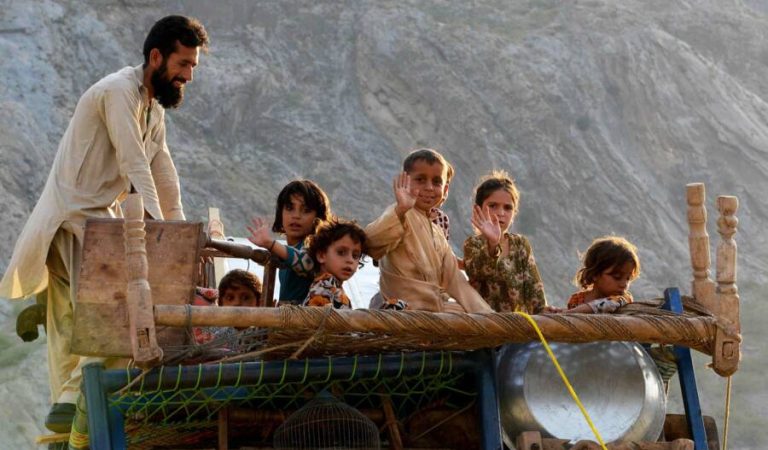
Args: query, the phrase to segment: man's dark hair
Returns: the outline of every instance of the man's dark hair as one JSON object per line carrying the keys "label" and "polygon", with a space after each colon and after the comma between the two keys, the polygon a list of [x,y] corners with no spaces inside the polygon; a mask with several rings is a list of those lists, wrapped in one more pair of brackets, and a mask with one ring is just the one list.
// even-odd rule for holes
{"label": "man's dark hair", "polygon": [[315,211],[317,219],[321,222],[329,220],[332,216],[330,202],[325,192],[314,181],[303,179],[292,181],[285,186],[278,195],[275,214],[275,219],[272,227],[272,231],[278,233],[283,233],[285,232],[282,220],[282,213],[284,208],[291,203],[291,197],[296,194],[303,199],[305,207],[311,211]]}
{"label": "man's dark hair", "polygon": [[176,15],[170,15],[159,20],[154,24],[146,38],[143,48],[144,60],[144,67],[148,66],[151,49],[157,48],[165,59],[176,50],[178,41],[182,46],[194,48],[201,47],[203,51],[207,51],[209,41],[207,33],[204,27],[198,20],[194,18]]}

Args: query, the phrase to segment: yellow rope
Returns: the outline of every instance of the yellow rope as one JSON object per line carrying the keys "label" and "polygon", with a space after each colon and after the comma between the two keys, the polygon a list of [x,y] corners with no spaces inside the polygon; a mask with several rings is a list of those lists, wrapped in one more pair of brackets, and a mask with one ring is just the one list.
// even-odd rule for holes
{"label": "yellow rope", "polygon": [[515,312],[527,320],[535,330],[554,365],[572,397],[578,406],[588,424],[603,450],[608,450],[602,438],[591,419],[565,374],[542,333],[537,324],[527,313],[519,312]]}
{"label": "yellow rope", "polygon": [[727,445],[729,425],[729,417],[731,396],[732,376],[727,377],[726,392],[725,406],[724,423],[724,428],[723,443],[722,450],[727,450]]}

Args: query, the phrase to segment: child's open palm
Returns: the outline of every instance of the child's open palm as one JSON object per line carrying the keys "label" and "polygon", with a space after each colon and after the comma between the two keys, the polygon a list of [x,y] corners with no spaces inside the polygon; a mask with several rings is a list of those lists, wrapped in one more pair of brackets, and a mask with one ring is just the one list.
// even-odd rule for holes
{"label": "child's open palm", "polygon": [[394,179],[393,186],[398,210],[403,213],[413,208],[416,202],[418,192],[411,192],[411,179],[407,172],[402,172]]}
{"label": "child's open palm", "polygon": [[266,221],[260,217],[252,218],[252,226],[247,226],[248,231],[252,234],[248,238],[249,241],[261,247],[269,247],[273,240],[269,227]]}
{"label": "child's open palm", "polygon": [[497,216],[491,213],[487,207],[483,209],[480,206],[476,205],[474,207],[471,221],[473,225],[488,241],[493,247],[500,242],[501,236],[501,227]]}

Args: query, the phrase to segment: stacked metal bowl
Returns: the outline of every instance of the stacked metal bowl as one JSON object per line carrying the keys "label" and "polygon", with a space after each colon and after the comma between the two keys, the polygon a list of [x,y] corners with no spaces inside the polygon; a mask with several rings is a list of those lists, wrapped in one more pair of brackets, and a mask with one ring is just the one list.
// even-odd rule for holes
{"label": "stacked metal bowl", "polygon": [[[552,350],[604,441],[655,441],[661,435],[666,412],[666,400],[662,381],[654,362],[640,344],[626,342],[597,342],[584,344],[551,344]],[[512,449],[518,435],[525,431],[539,431],[543,436],[575,441],[584,439],[597,440],[561,379],[553,363],[540,343],[505,346],[498,354],[498,376],[501,416],[505,443]]]}

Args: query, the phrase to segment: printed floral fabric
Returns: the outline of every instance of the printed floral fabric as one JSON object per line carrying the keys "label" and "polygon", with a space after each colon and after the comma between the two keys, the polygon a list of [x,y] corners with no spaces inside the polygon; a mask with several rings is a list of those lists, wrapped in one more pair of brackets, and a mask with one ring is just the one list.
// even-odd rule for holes
{"label": "printed floral fabric", "polygon": [[280,261],[279,268],[289,268],[298,275],[311,278],[314,276],[315,267],[315,263],[309,255],[307,250],[304,246],[304,242],[302,241],[296,246],[285,245],[289,257],[284,261]]}
{"label": "printed floral fabric", "polygon": [[408,305],[407,301],[401,299],[390,297],[380,294],[382,298],[383,302],[381,305],[380,309],[402,311],[408,309]]}
{"label": "printed floral fabric", "polygon": [[279,304],[293,304],[298,305],[306,298],[309,288],[313,281],[315,267],[314,262],[304,247],[303,241],[295,246],[285,245],[289,256],[285,261],[278,259],[278,276],[280,283],[280,290],[278,296]]}
{"label": "printed floral fabric", "polygon": [[322,273],[316,277],[310,287],[309,292],[302,305],[305,306],[331,306],[336,309],[351,309],[351,302],[344,292],[340,281],[332,275],[328,273]]}
{"label": "printed floral fabric", "polygon": [[547,303],[540,275],[536,265],[530,243],[524,236],[505,233],[502,239],[507,239],[509,243],[509,253],[505,256],[491,254],[488,250],[486,240],[479,235],[468,238],[464,244],[464,264],[470,283],[496,312],[513,312],[518,311],[534,314],[541,312]]}
{"label": "printed floral fabric", "polygon": [[445,236],[446,240],[450,240],[450,222],[449,218],[445,212],[440,209],[435,207],[430,210],[430,218],[432,222],[440,228],[443,232]]}

